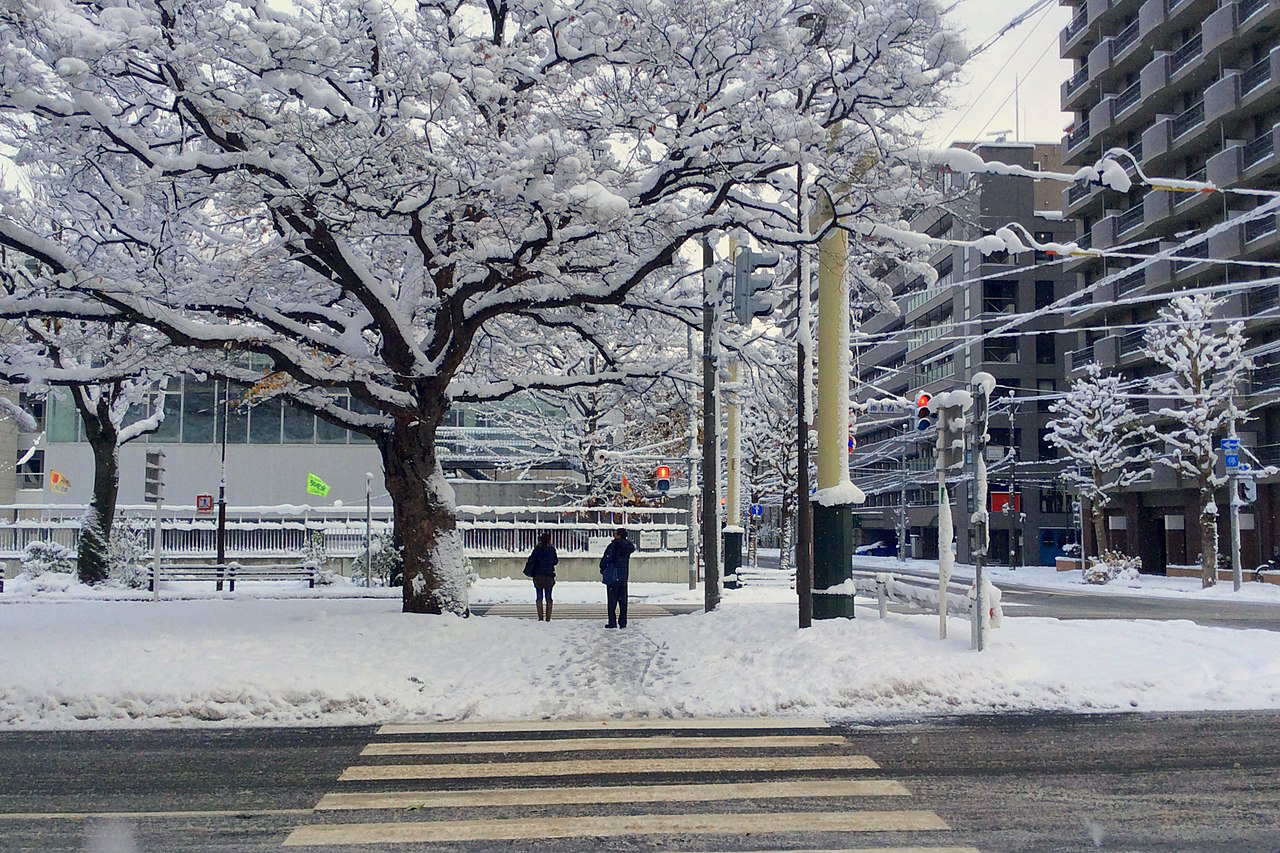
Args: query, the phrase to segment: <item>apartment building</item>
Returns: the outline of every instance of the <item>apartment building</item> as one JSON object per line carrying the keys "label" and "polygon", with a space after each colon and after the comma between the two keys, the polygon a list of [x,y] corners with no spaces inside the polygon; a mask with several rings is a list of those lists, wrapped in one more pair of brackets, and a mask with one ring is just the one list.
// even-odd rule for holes
{"label": "apartment building", "polygon": [[[898,313],[875,312],[860,323],[861,342],[855,348],[858,381],[853,394],[861,402],[887,397],[909,398],[968,386],[972,375],[983,370],[998,378],[990,422],[988,457],[996,510],[1010,494],[1010,475],[1024,521],[1007,514],[993,516],[990,552],[994,563],[1049,564],[1075,536],[1068,498],[1056,477],[1060,465],[1055,448],[1046,442],[1047,401],[1062,385],[1066,347],[1059,318],[1025,321],[1014,335],[982,337],[1013,316],[1046,306],[1065,295],[1074,282],[1056,258],[1040,252],[985,254],[966,247],[944,246],[929,257],[938,279],[933,285],[903,267],[889,272],[885,280],[894,287]],[[935,470],[935,431],[917,431],[913,409],[910,417],[869,411],[857,420],[853,476],[869,497],[858,513],[863,542],[896,543],[900,509],[905,504],[908,553],[927,558],[937,556],[938,491]],[[942,208],[921,210],[912,219],[913,228],[944,239],[972,240],[1018,222],[1043,242],[1071,239],[1075,224],[1062,220],[1060,184],[993,175],[966,177],[942,172],[937,177],[953,199]],[[1055,143],[957,143],[987,159],[1046,171],[1060,168],[1061,152]],[[972,482],[959,473],[949,487],[960,560],[970,560],[973,548],[969,519],[973,509]]]}
{"label": "apartment building", "polygon": [[[1075,74],[1062,85],[1061,103],[1077,117],[1061,144],[1067,168],[1093,164],[1108,148],[1126,147],[1148,176],[1208,181],[1221,188],[1280,189],[1280,0],[1075,0],[1076,15],[1060,35],[1061,55],[1075,62]],[[1063,191],[1063,209],[1077,224],[1077,241],[1085,246],[1137,254],[1177,248],[1175,257],[1126,273],[1140,258],[1076,258],[1066,266],[1084,289],[1097,287],[1066,322],[1076,332],[1067,367],[1074,378],[1088,362],[1139,380],[1158,369],[1143,354],[1143,332],[1164,302],[1152,297],[1184,289],[1222,286],[1226,317],[1243,318],[1257,367],[1245,392],[1254,417],[1241,430],[1242,443],[1264,463],[1280,463],[1280,357],[1270,345],[1280,337],[1280,294],[1275,283],[1246,284],[1275,276],[1275,267],[1220,263],[1225,260],[1273,263],[1280,259],[1280,234],[1274,214],[1234,223],[1267,198],[1238,194],[1164,191],[1138,185],[1125,194],[1081,182]],[[1147,572],[1195,562],[1199,556],[1198,501],[1193,490],[1166,466],[1157,465],[1150,480],[1134,486],[1108,511],[1112,544],[1140,557]],[[1274,478],[1260,485],[1257,502],[1242,514],[1242,561],[1249,568],[1277,549],[1277,492]],[[1226,494],[1220,496],[1223,542],[1227,526]],[[1149,401],[1138,399],[1139,408],[1150,410]],[[1192,236],[1214,231],[1207,240]]]}

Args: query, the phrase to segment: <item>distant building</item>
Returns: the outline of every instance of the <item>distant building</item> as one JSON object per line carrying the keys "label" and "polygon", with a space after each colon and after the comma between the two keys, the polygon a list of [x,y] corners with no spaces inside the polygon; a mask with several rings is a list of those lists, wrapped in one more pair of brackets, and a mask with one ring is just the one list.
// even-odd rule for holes
{"label": "distant building", "polygon": [[[1075,536],[1068,497],[1055,477],[1060,466],[1055,449],[1046,443],[1047,397],[1062,388],[1065,350],[1060,316],[1021,323],[1018,336],[979,337],[1013,315],[1029,313],[1065,296],[1074,283],[1054,257],[1037,252],[986,255],[969,248],[943,247],[929,257],[938,279],[932,286],[902,267],[889,276],[900,312],[897,316],[881,312],[867,319],[859,329],[869,340],[856,348],[857,399],[864,401],[890,395],[903,397],[967,387],[973,374],[986,370],[999,382],[992,403],[989,454],[991,492],[1008,494],[1011,473],[1025,518],[1021,552],[1012,556],[1020,564],[1049,564]],[[896,541],[899,507],[905,494],[909,552],[919,557],[937,557],[937,487],[934,433],[916,433],[912,417],[872,414],[858,418],[853,476],[869,497],[858,511],[863,543]],[[1062,220],[1058,184],[982,174],[965,183],[964,175],[939,174],[939,179],[963,195],[945,208],[921,211],[912,219],[912,228],[939,237],[970,241],[1011,223],[1019,223],[1042,242],[1067,240],[1075,228]],[[987,159],[1046,171],[1060,168],[1060,149],[1051,143],[957,143]],[[973,548],[969,519],[973,511],[973,493],[965,471],[949,486],[960,560],[970,560]],[[1011,531],[1018,527],[1010,515],[992,515],[990,561],[1004,563],[1010,559]],[[1012,400],[1013,424],[1007,415]]]}
{"label": "distant building", "polygon": [[[1076,72],[1061,87],[1062,108],[1077,115],[1061,146],[1068,169],[1094,163],[1107,149],[1121,145],[1134,154],[1147,175],[1210,182],[1221,188],[1280,189],[1280,5],[1272,0],[1184,0],[1180,2],[1120,2],[1075,2],[1077,13],[1060,35],[1061,55],[1075,62]],[[1210,259],[1275,262],[1280,259],[1280,233],[1275,214],[1222,228],[1209,239],[1178,252],[1180,260],[1163,260],[1126,275],[1136,259],[1077,258],[1066,267],[1084,289],[1105,281],[1068,321],[1076,331],[1069,360],[1070,377],[1092,362],[1130,378],[1149,376],[1159,368],[1142,354],[1144,330],[1164,302],[1142,298],[1190,288],[1229,284],[1224,316],[1243,319],[1257,369],[1242,401],[1254,416],[1239,432],[1243,444],[1264,463],[1280,464],[1280,293],[1275,281],[1276,268],[1214,263]],[[1082,245],[1147,254],[1177,246],[1189,236],[1214,228],[1270,199],[1217,193],[1174,193],[1137,186],[1125,195],[1084,182],[1063,191],[1063,204]],[[1107,510],[1111,546],[1141,557],[1146,572],[1198,561],[1198,495],[1167,466],[1156,465],[1151,480],[1133,486]],[[1250,568],[1279,549],[1277,489],[1274,477],[1259,486],[1257,502],[1241,515],[1243,564]],[[1220,543],[1227,543],[1226,493],[1219,496]],[[1271,282],[1241,289],[1240,284],[1266,279]]]}

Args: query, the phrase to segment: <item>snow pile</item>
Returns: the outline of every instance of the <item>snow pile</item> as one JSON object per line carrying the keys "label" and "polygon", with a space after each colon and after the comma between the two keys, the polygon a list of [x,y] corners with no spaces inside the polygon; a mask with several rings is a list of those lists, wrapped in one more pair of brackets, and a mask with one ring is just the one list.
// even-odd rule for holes
{"label": "snow pile", "polygon": [[1115,580],[1128,581],[1136,581],[1140,578],[1141,561],[1139,557],[1125,555],[1116,551],[1104,551],[1100,558],[1091,556],[1087,559],[1088,565],[1083,571],[1083,579],[1088,583],[1098,585],[1107,584]]}
{"label": "snow pile", "polygon": [[606,632],[594,622],[517,620],[494,617],[427,617],[401,614],[395,601],[253,601],[20,604],[0,608],[8,639],[6,668],[0,674],[0,725],[25,728],[266,723],[342,724],[407,719],[478,719],[797,714],[872,721],[970,712],[1280,708],[1280,633],[1204,628],[1181,622],[1082,622],[1027,618],[1006,620],[982,655],[970,652],[968,631],[953,631],[951,641],[938,641],[936,615],[823,621],[801,632],[792,605],[727,606],[722,612],[636,621],[624,632]]}

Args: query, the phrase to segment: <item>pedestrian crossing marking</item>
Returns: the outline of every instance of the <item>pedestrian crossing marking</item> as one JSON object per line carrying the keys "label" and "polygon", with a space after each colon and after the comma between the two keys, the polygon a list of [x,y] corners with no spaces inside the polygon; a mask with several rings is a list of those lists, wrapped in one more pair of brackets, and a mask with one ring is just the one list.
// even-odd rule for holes
{"label": "pedestrian crossing marking", "polygon": [[506,753],[542,753],[576,751],[660,750],[677,749],[766,748],[788,748],[847,745],[847,739],[839,735],[725,736],[680,736],[602,737],[529,740],[398,742],[377,743],[366,746],[360,754],[367,756],[473,754]]}
{"label": "pedestrian crossing marking", "polygon": [[447,764],[405,764],[361,765],[350,767],[339,777],[340,781],[357,781],[494,777],[528,777],[615,774],[808,771],[817,770],[857,770],[878,769],[879,765],[866,755],[837,755],[833,756],[768,756],[576,760]]}
{"label": "pedestrian crossing marking", "polygon": [[753,717],[749,718],[710,718],[600,719],[486,722],[464,723],[392,723],[382,725],[378,730],[377,735],[455,733],[459,734],[508,733],[531,733],[603,729],[620,731],[641,730],[733,729],[740,730],[769,729],[830,729],[829,725],[825,720],[796,717]]}
{"label": "pedestrian crossing marking", "polygon": [[[916,846],[900,847],[853,848],[834,848],[818,850],[814,849],[775,851],[727,851],[727,853],[981,853],[978,848],[966,846],[959,847],[953,846],[942,847],[932,846]],[[685,851],[685,853],[721,853],[721,851],[702,850],[704,851]]]}
{"label": "pedestrian crossing marking", "polygon": [[878,832],[946,830],[950,828],[937,814],[928,810],[819,812],[581,816],[507,819],[314,825],[295,829],[284,842],[285,846],[429,843],[675,834],[723,834],[807,832]]}
{"label": "pedestrian crossing marking", "polygon": [[316,807],[318,811],[373,809],[421,809],[426,808],[543,805],[614,804],[823,797],[862,797],[909,796],[909,791],[897,781],[873,779],[781,781],[734,783],[548,788],[506,788],[456,791],[411,791],[376,793],[331,793],[324,796]]}

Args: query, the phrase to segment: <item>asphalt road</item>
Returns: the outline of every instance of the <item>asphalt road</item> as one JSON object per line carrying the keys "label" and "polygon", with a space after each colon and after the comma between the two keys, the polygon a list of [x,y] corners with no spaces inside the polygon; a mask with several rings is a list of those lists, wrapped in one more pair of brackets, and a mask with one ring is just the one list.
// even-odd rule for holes
{"label": "asphalt road", "polygon": [[[677,777],[663,773],[626,777],[592,773],[556,782],[578,786],[738,782],[784,778],[822,779],[875,778],[905,785],[910,797],[768,799],[658,803],[643,810],[663,814],[770,812],[781,821],[796,812],[904,808],[932,813],[951,829],[934,831],[677,835],[367,846],[300,849],[487,851],[716,851],[887,848],[921,845],[997,851],[1276,851],[1280,823],[1280,714],[1258,714],[999,717],[868,728],[836,727],[848,744],[785,750],[787,755],[867,755],[880,765],[875,771],[709,772]],[[342,819],[311,811],[350,765],[359,764],[361,748],[379,738],[372,728],[0,733],[0,851],[277,851],[294,828]],[[557,815],[613,816],[636,811],[636,804],[431,809],[430,819],[460,820]],[[464,778],[412,783],[412,788],[438,790],[546,785],[546,778],[473,780]],[[378,811],[362,820],[422,821],[422,811]],[[431,762],[528,760],[522,755],[429,757]],[[741,757],[747,750],[717,748],[698,755]],[[543,757],[548,763],[596,755],[566,752]],[[641,754],[660,759],[688,752],[656,748]],[[554,732],[546,737],[581,737],[581,732]],[[465,740],[519,735],[459,735]],[[767,738],[786,731],[742,732]],[[83,817],[90,813],[116,813],[115,817]],[[693,733],[652,731],[645,735]]]}

